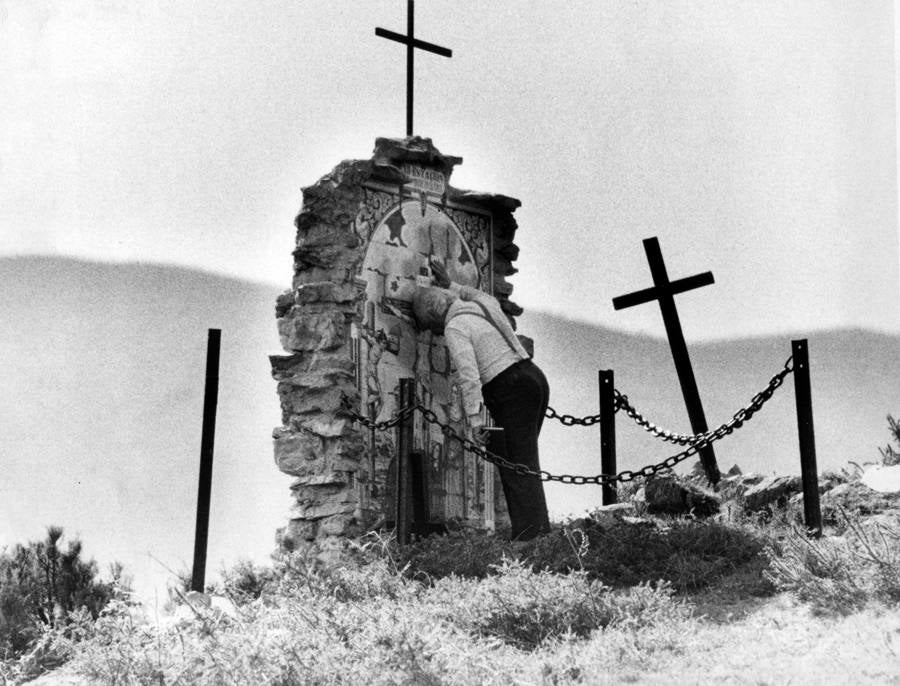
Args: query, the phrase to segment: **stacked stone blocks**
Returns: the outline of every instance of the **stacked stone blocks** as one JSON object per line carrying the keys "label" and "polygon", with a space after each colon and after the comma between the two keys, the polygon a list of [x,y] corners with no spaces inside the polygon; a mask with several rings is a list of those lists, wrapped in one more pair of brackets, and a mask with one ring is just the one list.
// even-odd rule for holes
{"label": "stacked stone blocks", "polygon": [[[316,549],[321,552],[340,549],[347,538],[363,533],[385,516],[381,504],[371,497],[363,432],[341,404],[346,397],[355,408],[359,402],[350,332],[351,324],[362,322],[365,297],[354,283],[368,247],[355,228],[365,192],[364,183],[373,178],[397,183],[399,189],[407,179],[398,166],[406,160],[441,168],[448,176],[460,159],[444,156],[426,139],[415,137],[403,139],[378,139],[373,159],[345,161],[303,192],[303,204],[294,224],[297,230],[292,287],[277,298],[276,315],[281,344],[286,354],[269,357],[281,405],[282,425],[273,432],[275,460],[279,470],[294,477],[291,487],[295,501],[289,524],[278,533],[281,547],[288,550]],[[512,323],[523,309],[509,299],[512,288],[505,277],[514,274],[518,248],[512,241],[517,227],[512,213],[520,202],[504,196],[459,191],[451,187],[448,192],[457,200],[489,209],[493,216],[493,289]]]}

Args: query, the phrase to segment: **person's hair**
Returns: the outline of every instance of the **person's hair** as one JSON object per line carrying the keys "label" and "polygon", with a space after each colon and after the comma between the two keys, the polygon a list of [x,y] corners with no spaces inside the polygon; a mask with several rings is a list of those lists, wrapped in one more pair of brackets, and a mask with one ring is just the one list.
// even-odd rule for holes
{"label": "person's hair", "polygon": [[448,305],[448,294],[444,291],[433,288],[417,288],[412,300],[413,310],[413,316],[419,329],[442,330]]}

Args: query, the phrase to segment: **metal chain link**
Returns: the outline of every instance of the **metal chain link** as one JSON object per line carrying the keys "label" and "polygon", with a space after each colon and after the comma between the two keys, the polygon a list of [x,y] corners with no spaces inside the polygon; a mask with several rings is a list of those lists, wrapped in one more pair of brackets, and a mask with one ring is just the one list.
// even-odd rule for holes
{"label": "metal chain link", "polygon": [[[640,425],[657,435],[664,434],[670,437],[664,440],[676,442],[686,439],[689,445],[686,449],[656,464],[648,465],[638,470],[625,470],[614,475],[599,474],[590,476],[565,474],[552,474],[545,470],[535,470],[490,452],[477,442],[459,434],[450,426],[441,422],[434,411],[420,403],[401,409],[392,419],[376,422],[364,417],[353,409],[347,397],[342,398],[343,406],[355,420],[368,427],[382,431],[395,426],[416,411],[420,411],[426,421],[439,427],[444,435],[458,441],[464,449],[486,461],[519,475],[536,477],[542,480],[574,485],[611,485],[617,482],[629,482],[638,477],[649,477],[671,468],[690,457],[699,453],[701,449],[732,433],[752,417],[772,396],[777,388],[781,386],[786,376],[792,372],[792,357],[785,362],[784,368],[772,377],[766,388],[755,395],[747,406],[737,411],[731,420],[714,430],[692,436],[676,434],[659,429],[643,418],[628,402],[626,396],[617,393],[618,404]],[[571,418],[567,426],[587,421],[589,426],[599,420],[592,417],[586,417],[580,420],[569,415],[556,416],[566,424],[565,418]]]}
{"label": "metal chain link", "polygon": [[649,421],[631,405],[626,395],[614,390],[618,408],[623,410],[637,425],[666,442],[681,445],[689,445],[708,438],[715,440],[731,433],[754,415],[772,396],[777,388],[781,386],[786,376],[793,372],[792,363],[793,358],[789,357],[785,363],[783,368],[770,379],[766,388],[754,395],[746,406],[737,411],[729,421],[712,430],[699,434],[692,435],[675,433],[659,427]]}
{"label": "metal chain link", "polygon": [[553,474],[545,470],[535,470],[521,464],[512,462],[503,457],[490,452],[476,442],[464,436],[460,436],[451,426],[441,423],[436,414],[431,410],[421,405],[415,407],[422,413],[425,420],[439,427],[444,435],[458,441],[466,451],[476,455],[486,461],[519,475],[536,477],[542,480],[574,485],[611,485],[617,482],[628,482],[640,476],[649,477],[665,469],[669,469],[692,455],[697,454],[702,447],[716,439],[705,441],[699,441],[680,453],[669,457],[655,465],[650,465],[638,470],[625,470],[615,475],[598,474],[589,476],[565,474]]}
{"label": "metal chain link", "polygon": [[545,417],[551,419],[558,419],[563,425],[568,426],[578,425],[583,426],[592,426],[600,421],[601,414],[591,415],[579,418],[569,414],[558,414],[554,408],[548,407],[546,411]]}
{"label": "metal chain link", "polygon": [[379,422],[370,419],[362,415],[353,408],[349,398],[346,394],[342,394],[342,407],[353,419],[368,428],[380,431],[385,431],[398,425],[406,418],[410,416],[416,411],[417,407],[413,406],[403,408],[396,413],[393,417]]}

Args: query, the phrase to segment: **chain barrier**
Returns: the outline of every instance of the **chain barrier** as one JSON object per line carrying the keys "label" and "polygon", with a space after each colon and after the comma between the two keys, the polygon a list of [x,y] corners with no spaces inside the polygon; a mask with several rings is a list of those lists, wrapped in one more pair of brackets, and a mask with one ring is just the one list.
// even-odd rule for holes
{"label": "chain barrier", "polygon": [[451,426],[441,423],[434,411],[421,405],[415,407],[421,412],[426,421],[439,427],[444,435],[458,441],[465,450],[476,455],[486,461],[519,475],[536,477],[544,481],[556,482],[573,485],[611,485],[617,482],[628,482],[640,476],[646,477],[651,476],[662,470],[669,469],[680,462],[695,454],[710,441],[697,442],[678,454],[670,457],[656,465],[650,465],[638,470],[625,470],[615,475],[598,474],[592,475],[553,474],[545,470],[535,470],[521,464],[512,462],[487,450],[477,442],[458,434]]}
{"label": "chain barrier", "polygon": [[[548,407],[546,411],[545,417],[551,419],[558,419],[564,425],[570,427],[574,425],[587,426],[592,426],[600,421],[601,415],[599,414],[586,416],[581,418],[566,414],[558,414],[554,408]],[[616,411],[619,409],[617,404]]]}
{"label": "chain barrier", "polygon": [[793,372],[792,355],[786,361],[782,369],[771,378],[765,388],[752,397],[748,404],[733,415],[732,419],[713,430],[704,433],[691,435],[672,432],[659,427],[649,421],[631,405],[626,395],[614,390],[617,403],[617,409],[623,410],[637,425],[666,442],[681,445],[690,445],[699,441],[711,439],[716,440],[732,433],[752,417],[772,397],[774,393],[782,384],[787,375]]}
{"label": "chain barrier", "polygon": [[[465,436],[461,436],[449,425],[441,422],[435,412],[420,403],[403,408],[390,419],[378,422],[366,418],[353,409],[347,396],[342,397],[342,406],[355,420],[367,427],[382,431],[392,428],[417,411],[421,412],[426,421],[439,427],[442,434],[459,442],[465,450],[486,461],[519,475],[536,477],[544,481],[575,485],[592,485],[609,486],[619,482],[629,482],[639,477],[650,477],[661,471],[670,469],[693,455],[699,454],[700,450],[732,433],[752,417],[771,397],[782,384],[785,377],[793,371],[790,357],[785,363],[784,368],[772,377],[766,388],[755,395],[747,405],[736,412],[730,421],[711,431],[694,435],[676,434],[660,429],[643,418],[628,402],[627,396],[621,394],[616,391],[617,407],[622,409],[642,427],[669,442],[689,445],[686,449],[659,462],[636,470],[625,470],[614,475],[599,474],[591,475],[553,474],[545,470],[535,470],[490,452],[477,442]],[[552,418],[557,418],[568,426],[576,424],[588,426],[599,421],[599,415],[577,418],[570,415],[557,415],[554,410]],[[548,418],[552,410],[548,408]]]}
{"label": "chain barrier", "polygon": [[405,419],[415,413],[417,406],[412,406],[403,408],[391,418],[381,421],[375,421],[364,416],[357,412],[353,407],[349,398],[346,394],[342,394],[341,402],[344,409],[355,421],[370,429],[374,429],[378,431],[385,431],[398,425]]}

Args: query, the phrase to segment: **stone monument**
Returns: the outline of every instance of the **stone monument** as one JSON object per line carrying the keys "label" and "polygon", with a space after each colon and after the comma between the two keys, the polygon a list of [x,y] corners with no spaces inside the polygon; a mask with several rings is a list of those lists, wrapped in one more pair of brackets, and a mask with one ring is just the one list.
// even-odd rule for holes
{"label": "stone monument", "polygon": [[[341,403],[345,397],[356,412],[374,421],[389,419],[398,412],[398,379],[415,378],[416,399],[459,432],[464,431],[461,398],[442,336],[417,331],[411,320],[411,297],[417,283],[428,282],[431,256],[444,263],[454,281],[493,293],[512,322],[523,310],[508,298],[513,287],[505,278],[514,274],[518,248],[513,242],[517,224],[512,214],[521,202],[507,196],[458,190],[448,183],[453,170],[463,160],[440,153],[428,138],[412,136],[401,139],[377,138],[372,159],[344,161],[303,192],[303,206],[295,222],[297,230],[293,283],[277,300],[276,314],[281,343],[287,354],[270,357],[282,409],[282,425],[274,430],[275,460],[280,470],[293,477],[294,511],[278,539],[283,550],[338,550],[345,539],[379,527],[392,527],[396,505],[396,430],[378,431],[359,424]],[[429,518],[436,529],[453,523],[490,530],[505,517],[505,504],[493,466],[463,451],[460,445],[415,413],[414,449],[423,456]]]}

